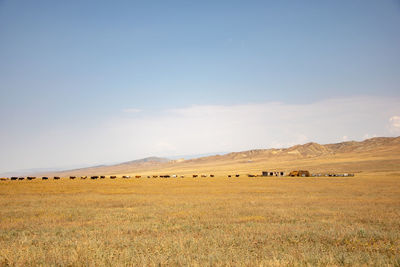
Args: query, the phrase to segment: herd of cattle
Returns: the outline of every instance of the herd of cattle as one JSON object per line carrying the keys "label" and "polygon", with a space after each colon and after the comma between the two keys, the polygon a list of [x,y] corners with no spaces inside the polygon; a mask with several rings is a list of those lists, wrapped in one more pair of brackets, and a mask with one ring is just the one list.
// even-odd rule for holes
{"label": "herd of cattle", "polygon": [[[307,177],[318,177],[322,176],[331,177],[347,177],[354,176],[354,174],[348,173],[337,174],[333,173],[319,174],[321,173],[315,174],[311,174],[307,171],[299,170],[301,171],[293,171],[286,175],[283,171],[275,172],[277,171],[271,172],[263,171],[261,175],[253,174],[247,174],[248,177],[259,177],[272,176]],[[69,179],[73,180],[76,179],[90,179],[94,180],[99,179],[104,179],[108,177],[111,179],[115,179],[119,177],[124,179],[128,179],[133,178],[128,175],[118,176],[114,175],[108,176],[102,175],[100,176],[69,176]],[[31,176],[25,177],[4,177],[0,178],[1,181],[12,180],[36,180],[34,179],[48,180],[52,178],[45,176],[39,178]],[[175,174],[171,175],[149,175],[145,176],[139,175],[133,176],[136,178],[143,178],[141,177],[148,178],[185,178],[185,175],[178,175]],[[213,177],[216,175],[212,174],[194,174],[188,177],[196,178],[200,177],[202,178]],[[236,177],[240,177],[240,174],[230,174],[226,177],[231,178]],[[58,180],[62,178],[59,176],[52,176],[53,180]]]}
{"label": "herd of cattle", "polygon": [[[72,180],[77,179],[92,179],[92,180],[109,178],[111,179],[115,179],[119,177],[124,179],[128,179],[132,178],[131,176],[127,175],[119,176],[114,175],[108,176],[101,175],[103,176],[68,176],[70,177],[68,178]],[[36,177],[31,176],[27,177],[4,177],[0,178],[0,180],[4,181],[7,180],[36,180],[34,179],[48,180],[52,178],[50,177],[45,176],[43,177]],[[177,175],[159,175],[145,176],[137,175],[132,177],[139,178],[145,177],[150,178],[185,178],[184,174],[179,176]],[[193,174],[192,177],[195,178],[200,177],[204,178],[209,177],[215,177],[215,175],[213,174],[203,174],[197,175],[199,174]],[[63,177],[58,176],[54,176],[52,180],[58,180],[62,178]],[[234,175],[228,175],[228,177],[240,177],[239,173]]]}

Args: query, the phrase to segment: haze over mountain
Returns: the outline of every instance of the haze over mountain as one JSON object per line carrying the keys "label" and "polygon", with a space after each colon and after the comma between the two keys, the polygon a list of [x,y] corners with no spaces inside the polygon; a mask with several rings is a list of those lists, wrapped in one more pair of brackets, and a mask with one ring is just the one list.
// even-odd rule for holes
{"label": "haze over mountain", "polygon": [[273,169],[281,169],[287,171],[297,168],[308,168],[314,171],[343,171],[350,172],[392,170],[397,171],[400,167],[400,137],[376,137],[359,142],[353,141],[322,145],[317,143],[308,143],[285,148],[260,149],[229,153],[224,155],[217,155],[185,160],[181,159],[173,160],[165,158],[153,157],[130,161],[112,165],[93,166],[93,167],[62,171],[57,175],[98,175],[102,174],[106,175],[113,174],[150,174],[175,172],[188,174],[194,172],[217,172],[219,173],[233,171],[240,172],[258,172],[266,168]]}
{"label": "haze over mountain", "polygon": [[119,165],[138,165],[146,163],[162,163],[169,162],[170,160],[166,158],[156,157],[149,157],[145,158],[136,160],[129,161],[118,164]]}
{"label": "haze over mountain", "polygon": [[135,164],[139,165],[141,163],[153,163],[160,162],[179,161],[209,156],[216,155],[221,155],[229,153],[227,152],[220,152],[216,153],[195,154],[189,155],[180,155],[165,157],[148,157],[140,159],[128,161],[120,163],[116,162],[93,165],[95,164],[80,164],[73,166],[69,166],[46,168],[36,168],[16,170],[4,172],[0,172],[0,176],[8,177],[15,176],[24,176],[33,174],[44,173],[52,173],[69,171],[76,170],[88,169],[88,168],[92,169],[102,167],[118,165],[128,165]]}

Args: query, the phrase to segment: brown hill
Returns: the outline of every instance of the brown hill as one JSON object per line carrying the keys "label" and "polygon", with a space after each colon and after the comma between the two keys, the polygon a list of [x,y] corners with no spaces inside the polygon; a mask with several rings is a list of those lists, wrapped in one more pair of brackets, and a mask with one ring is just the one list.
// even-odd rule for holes
{"label": "brown hill", "polygon": [[238,152],[234,152],[224,155],[211,156],[188,160],[181,160],[173,161],[156,157],[122,163],[114,165],[79,169],[60,172],[57,175],[90,175],[94,174],[98,175],[119,174],[140,174],[147,175],[154,174],[171,173],[188,174],[201,172],[208,173],[259,173],[263,170],[279,170],[288,171],[299,168],[306,169],[316,172],[328,172],[332,171],[341,172],[355,172],[400,171],[400,137],[379,137],[369,139],[359,142],[353,141],[322,145],[315,143],[309,143],[301,145],[296,145],[289,148],[274,149],[261,149]]}

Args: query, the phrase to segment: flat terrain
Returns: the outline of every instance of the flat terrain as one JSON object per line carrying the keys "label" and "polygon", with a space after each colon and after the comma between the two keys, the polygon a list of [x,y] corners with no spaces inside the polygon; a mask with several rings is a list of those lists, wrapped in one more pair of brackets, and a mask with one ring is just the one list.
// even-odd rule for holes
{"label": "flat terrain", "polygon": [[0,265],[23,266],[76,266],[177,265],[205,266],[210,265],[252,266],[309,265],[376,265],[400,266],[400,173],[396,171],[364,172],[353,177],[289,178],[250,178],[246,177],[228,178],[224,175],[213,178],[140,179],[68,180],[0,181]]}

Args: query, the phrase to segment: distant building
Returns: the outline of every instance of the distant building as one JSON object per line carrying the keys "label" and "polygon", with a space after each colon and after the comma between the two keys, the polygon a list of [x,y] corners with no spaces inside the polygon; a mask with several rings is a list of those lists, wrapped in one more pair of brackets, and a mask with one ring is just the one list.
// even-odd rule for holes
{"label": "distant building", "polygon": [[297,176],[304,177],[310,177],[310,172],[306,170],[300,170],[296,171],[291,171],[289,174],[289,176],[293,177]]}

